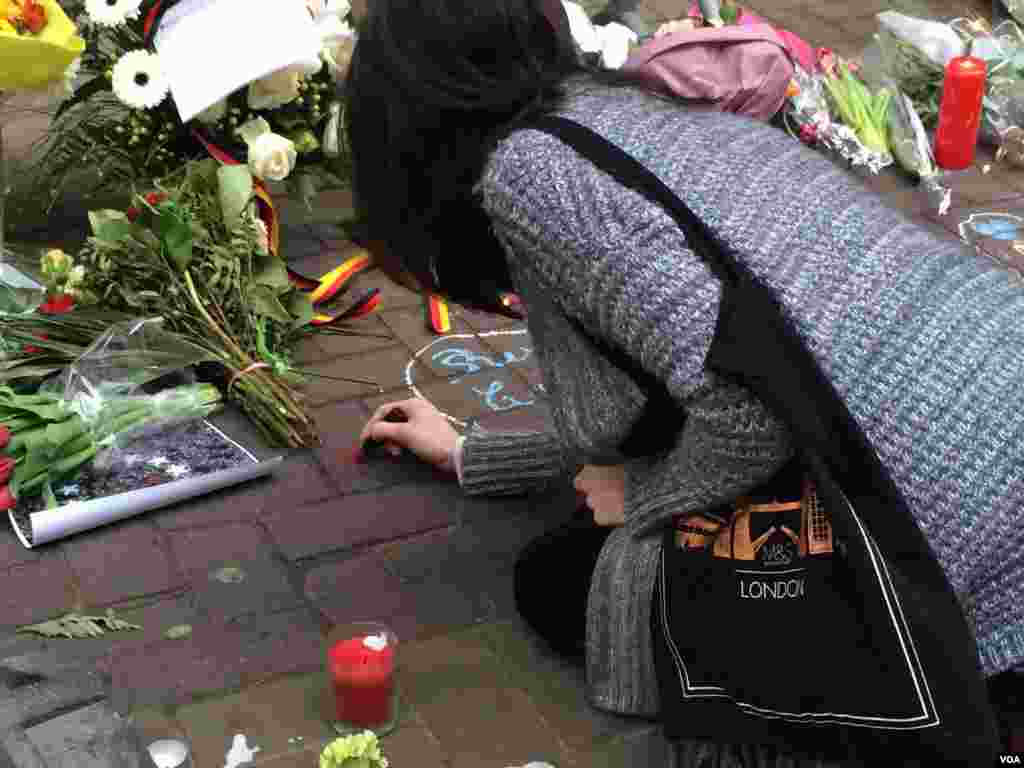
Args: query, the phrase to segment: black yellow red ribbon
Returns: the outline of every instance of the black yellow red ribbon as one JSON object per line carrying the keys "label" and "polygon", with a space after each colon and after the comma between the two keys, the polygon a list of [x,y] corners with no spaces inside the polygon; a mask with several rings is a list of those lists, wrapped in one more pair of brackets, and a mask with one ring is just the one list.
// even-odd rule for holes
{"label": "black yellow red ribbon", "polygon": [[[293,285],[309,294],[310,301],[315,307],[329,302],[341,293],[354,276],[372,266],[372,257],[367,251],[362,250],[319,278],[308,277],[289,267],[288,274]],[[270,253],[277,258],[280,248],[280,231],[278,214],[271,197],[262,181],[254,178],[254,195],[256,199],[258,214],[268,231],[268,242]],[[333,315],[321,313],[314,315],[312,325],[324,325],[365,316],[375,310],[380,304],[379,290],[374,289],[346,310]],[[193,135],[204,147],[210,156],[225,165],[237,165],[242,164],[228,153],[205,138],[193,128]]]}
{"label": "black yellow red ribbon", "polygon": [[435,294],[429,294],[426,299],[426,303],[428,324],[435,333],[442,334],[451,332],[451,322],[449,306],[447,300]]}

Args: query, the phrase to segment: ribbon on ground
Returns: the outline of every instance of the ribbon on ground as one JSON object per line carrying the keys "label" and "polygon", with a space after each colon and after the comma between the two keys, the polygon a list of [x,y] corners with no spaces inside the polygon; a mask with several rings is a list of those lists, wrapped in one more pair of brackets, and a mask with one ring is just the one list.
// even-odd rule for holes
{"label": "ribbon on ground", "polygon": [[429,294],[426,299],[428,324],[435,333],[442,334],[451,332],[451,323],[449,307],[447,300],[435,294]]}

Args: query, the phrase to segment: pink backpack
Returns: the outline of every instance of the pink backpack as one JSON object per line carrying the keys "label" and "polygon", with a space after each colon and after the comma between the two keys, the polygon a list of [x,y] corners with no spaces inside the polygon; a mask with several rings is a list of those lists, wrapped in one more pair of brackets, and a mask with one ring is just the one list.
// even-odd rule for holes
{"label": "pink backpack", "polygon": [[714,28],[709,27],[671,34],[650,40],[634,51],[623,67],[623,71],[632,73],[647,87],[667,95],[703,103],[710,108],[741,114],[767,121],[782,108],[795,68],[789,49],[780,35],[769,24],[755,23]]}

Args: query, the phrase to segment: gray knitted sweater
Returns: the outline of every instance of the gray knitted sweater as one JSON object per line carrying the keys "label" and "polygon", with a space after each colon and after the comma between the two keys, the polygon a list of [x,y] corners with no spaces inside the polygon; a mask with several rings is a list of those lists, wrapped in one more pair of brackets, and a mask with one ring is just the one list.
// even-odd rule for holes
{"label": "gray knitted sweater", "polygon": [[[562,114],[595,129],[653,169],[778,296],[810,348],[885,462],[949,575],[977,632],[985,672],[993,674],[1024,662],[1024,292],[1008,275],[947,238],[940,239],[893,210],[832,163],[773,128],[727,114],[688,110],[627,90],[575,84]],[[718,281],[692,252],[668,214],[610,179],[552,136],[522,130],[499,144],[477,187],[510,260],[551,404],[555,430],[545,434],[470,434],[463,449],[463,487],[471,494],[516,493],[566,477],[582,463],[620,462],[615,451],[645,402],[641,389],[603,355],[595,341],[624,352],[664,383],[689,414],[674,450],[660,460],[633,460],[627,464],[626,525],[613,531],[600,556],[588,600],[587,677],[592,703],[614,712],[652,715],[659,709],[648,623],[662,527],[674,516],[733,498],[771,474],[791,452],[781,423],[745,390],[719,380],[703,366],[714,328],[720,292]]]}

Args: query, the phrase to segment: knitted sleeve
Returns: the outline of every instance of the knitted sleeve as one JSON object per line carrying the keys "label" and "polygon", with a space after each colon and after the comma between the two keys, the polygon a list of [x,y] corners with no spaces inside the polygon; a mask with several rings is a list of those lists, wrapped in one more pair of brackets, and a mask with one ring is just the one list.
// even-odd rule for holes
{"label": "knitted sleeve", "polygon": [[499,496],[514,495],[545,490],[560,481],[568,482],[578,469],[559,437],[553,431],[541,432],[486,432],[478,431],[469,433],[462,445],[462,469],[460,481],[465,494],[477,496]]}

